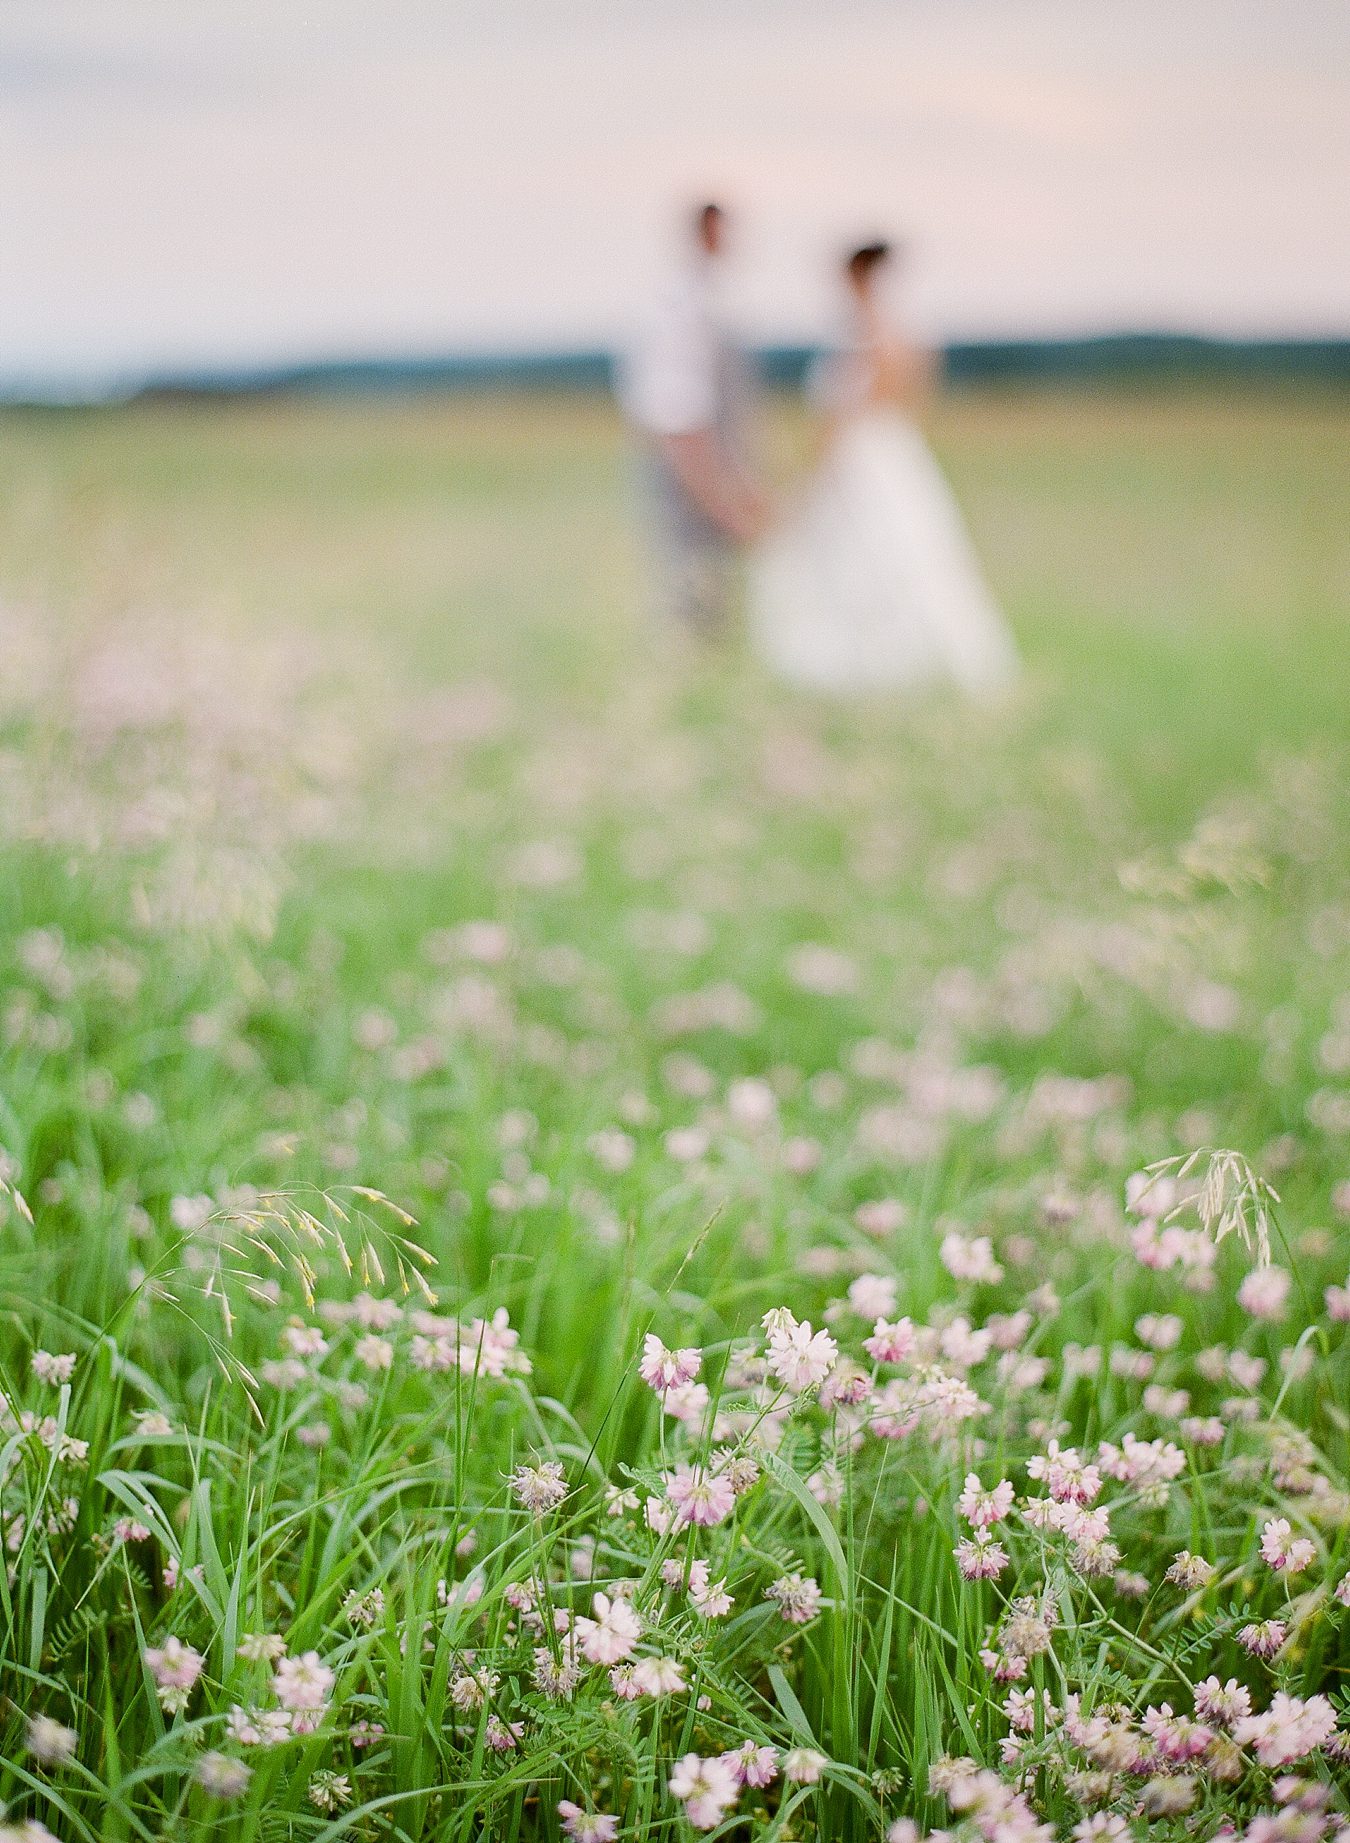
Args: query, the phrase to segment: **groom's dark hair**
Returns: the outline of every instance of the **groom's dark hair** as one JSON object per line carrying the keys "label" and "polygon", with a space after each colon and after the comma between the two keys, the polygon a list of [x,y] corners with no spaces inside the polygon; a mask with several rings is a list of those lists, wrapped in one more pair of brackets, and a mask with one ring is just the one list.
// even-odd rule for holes
{"label": "groom's dark hair", "polygon": [[855,280],[862,280],[875,269],[889,260],[893,253],[893,245],[886,239],[876,239],[855,247],[846,258],[845,267],[850,277]]}
{"label": "groom's dark hair", "polygon": [[697,239],[701,245],[708,247],[715,240],[718,230],[725,220],[727,215],[724,207],[718,201],[706,200],[697,205],[692,214],[692,225]]}

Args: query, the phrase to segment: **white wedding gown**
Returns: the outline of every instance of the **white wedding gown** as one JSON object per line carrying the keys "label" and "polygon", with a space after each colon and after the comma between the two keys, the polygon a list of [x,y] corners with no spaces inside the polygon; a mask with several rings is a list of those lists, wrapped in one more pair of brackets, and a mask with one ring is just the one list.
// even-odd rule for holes
{"label": "white wedding gown", "polygon": [[[780,677],[803,686],[837,692],[883,691],[953,682],[971,694],[996,690],[1014,677],[1017,661],[1012,639],[986,585],[949,488],[916,423],[896,408],[867,405],[844,415],[831,448],[794,513],[760,547],[750,563],[749,608],[752,636],[763,659]],[[841,359],[828,383],[836,405],[856,380]]]}

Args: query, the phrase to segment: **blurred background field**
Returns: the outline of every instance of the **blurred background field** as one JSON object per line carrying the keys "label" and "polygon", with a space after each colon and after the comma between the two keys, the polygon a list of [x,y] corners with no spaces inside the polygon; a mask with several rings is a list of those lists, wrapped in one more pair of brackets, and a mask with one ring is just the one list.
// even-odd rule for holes
{"label": "blurred background field", "polygon": [[[501,672],[532,694],[604,704],[667,638],[644,620],[623,435],[603,398],[584,395],[158,402],[83,412],[9,411],[0,416],[0,578],[6,592],[82,625],[138,606],[169,611],[187,627],[295,624],[315,634],[375,633],[393,680],[407,667],[441,679]],[[1342,736],[1347,682],[1345,611],[1350,585],[1350,395],[1260,387],[1234,393],[1143,386],[1134,389],[963,391],[941,404],[933,435],[1032,668],[1031,704],[1052,715],[1061,738],[1102,741],[1161,823],[1183,820],[1198,792],[1248,772],[1266,746]],[[787,475],[803,447],[796,415],[780,400],[769,429]],[[681,683],[689,664],[670,656],[660,668]]]}

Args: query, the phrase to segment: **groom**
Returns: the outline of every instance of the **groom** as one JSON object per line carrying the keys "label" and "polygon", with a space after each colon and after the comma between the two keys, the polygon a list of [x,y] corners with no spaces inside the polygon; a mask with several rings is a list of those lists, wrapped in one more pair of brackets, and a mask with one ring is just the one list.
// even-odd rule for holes
{"label": "groom", "polygon": [[753,383],[749,363],[728,333],[719,308],[718,289],[728,236],[727,214],[719,204],[708,201],[690,213],[683,261],[638,339],[621,361],[617,382],[620,402],[641,441],[652,545],[661,605],[678,624],[705,637],[719,636],[727,628],[739,552],[765,529],[769,506],[748,465],[747,442]]}

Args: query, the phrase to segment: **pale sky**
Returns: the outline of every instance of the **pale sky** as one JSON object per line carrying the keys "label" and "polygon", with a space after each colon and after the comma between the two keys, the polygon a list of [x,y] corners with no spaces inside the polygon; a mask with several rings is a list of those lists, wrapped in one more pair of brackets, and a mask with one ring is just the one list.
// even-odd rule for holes
{"label": "pale sky", "polygon": [[0,0],[0,381],[284,359],[610,342],[632,318],[660,274],[678,201],[710,189],[741,208],[736,288],[749,329],[764,338],[812,335],[829,313],[828,258],[854,232],[894,231],[913,244],[909,307],[919,328],[941,338],[1151,327],[1247,332],[1350,332],[1350,0],[636,0]]}

